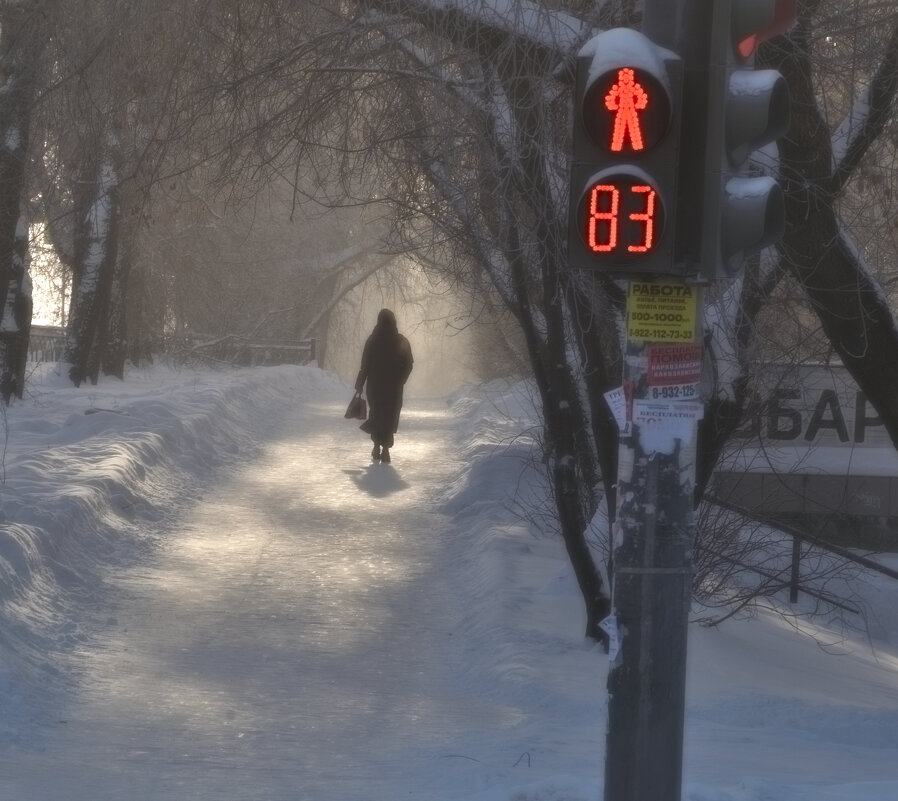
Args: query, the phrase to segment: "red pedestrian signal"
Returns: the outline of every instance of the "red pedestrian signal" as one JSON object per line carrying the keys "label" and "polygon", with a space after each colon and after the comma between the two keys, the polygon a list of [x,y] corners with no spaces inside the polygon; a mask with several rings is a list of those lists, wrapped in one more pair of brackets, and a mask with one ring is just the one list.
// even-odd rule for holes
{"label": "red pedestrian signal", "polygon": [[633,68],[623,68],[618,71],[617,81],[611,88],[605,99],[605,105],[608,110],[615,112],[611,145],[611,151],[618,152],[624,150],[624,142],[627,137],[633,151],[643,151],[644,145],[640,124],[639,112],[646,109],[648,102],[648,96],[640,84],[636,82]]}
{"label": "red pedestrian signal", "polygon": [[670,89],[664,87],[664,83],[646,69],[631,65],[613,68],[589,81],[580,103],[582,107],[574,112],[580,116],[585,133],[594,146],[620,155],[649,153],[664,139],[670,129],[671,117]]}
{"label": "red pedestrian signal", "polygon": [[[574,161],[571,174],[569,255],[572,266],[629,274],[672,273],[673,231],[668,225],[675,204],[676,173],[679,121],[674,113],[674,97],[679,97],[682,65],[676,56],[655,46],[642,34],[629,29],[617,29],[601,33],[586,44],[578,57],[573,139]],[[627,62],[615,61],[608,53],[633,54]]]}

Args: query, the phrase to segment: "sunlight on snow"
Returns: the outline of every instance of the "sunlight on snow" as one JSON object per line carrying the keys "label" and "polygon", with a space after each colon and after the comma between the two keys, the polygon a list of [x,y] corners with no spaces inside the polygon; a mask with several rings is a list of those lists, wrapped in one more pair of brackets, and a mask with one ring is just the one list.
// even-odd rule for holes
{"label": "sunlight on snow", "polygon": [[[386,705],[401,731],[434,717],[443,702],[428,691],[426,673],[419,673],[424,688],[403,688],[402,705],[396,706],[391,676],[379,676],[361,685],[325,671],[322,677],[281,677],[309,651],[323,653],[326,659],[357,661],[388,647],[419,649],[395,604],[397,586],[411,592],[431,592],[434,571],[443,570],[435,551],[440,541],[434,530],[426,476],[429,470],[441,471],[446,457],[445,441],[415,433],[416,424],[449,415],[444,408],[417,409],[410,403],[397,441],[398,467],[370,464],[368,439],[332,405],[315,406],[307,427],[273,443],[181,519],[162,568],[131,577],[138,593],[151,586],[159,602],[141,620],[121,621],[114,650],[128,655],[133,670],[110,672],[105,691],[118,699],[118,710],[146,710],[167,725],[201,726],[234,719],[233,736],[252,735],[269,725],[246,700],[256,683],[277,687],[279,681],[292,696],[307,681],[328,683],[328,689],[312,694],[328,700],[328,709],[300,707],[285,715],[294,726],[326,737],[357,720],[379,720]],[[227,635],[214,625],[223,609],[243,624]],[[513,706],[496,711],[508,726],[519,723],[523,716]],[[420,509],[421,527],[409,526],[409,510]],[[161,626],[166,630],[163,646],[152,633]],[[281,621],[280,635],[271,634],[271,620]],[[404,473],[415,477],[415,485],[403,478]],[[420,541],[410,549],[409,536]]]}

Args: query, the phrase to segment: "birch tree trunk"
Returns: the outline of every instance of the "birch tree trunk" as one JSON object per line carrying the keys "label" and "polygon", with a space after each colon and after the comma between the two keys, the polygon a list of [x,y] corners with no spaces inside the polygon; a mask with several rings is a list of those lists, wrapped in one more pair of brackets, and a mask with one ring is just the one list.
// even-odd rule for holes
{"label": "birch tree trunk", "polygon": [[[128,302],[131,283],[131,276],[135,261],[139,219],[137,214],[124,214],[121,208],[129,206],[121,198],[115,207],[118,211],[114,225],[116,243],[116,256],[113,266],[106,324],[99,334],[102,344],[102,373],[123,379],[126,360],[137,355],[130,347],[128,314],[130,307]],[[134,185],[132,181],[128,186],[119,188],[119,194],[133,194]]]}
{"label": "birch tree trunk", "polygon": [[0,395],[7,405],[13,395],[22,396],[31,312],[30,281],[27,275],[28,227],[24,205],[29,134],[34,91],[36,62],[41,48],[40,33],[32,4],[20,4],[10,7],[0,5],[0,106],[0,304]]}
{"label": "birch tree trunk", "polygon": [[87,379],[96,384],[105,345],[103,334],[108,324],[111,293],[118,250],[119,192],[117,173],[107,156],[99,160],[93,177],[87,186],[86,200],[78,219],[74,248],[74,282],[65,359],[70,365],[69,376],[76,387]]}

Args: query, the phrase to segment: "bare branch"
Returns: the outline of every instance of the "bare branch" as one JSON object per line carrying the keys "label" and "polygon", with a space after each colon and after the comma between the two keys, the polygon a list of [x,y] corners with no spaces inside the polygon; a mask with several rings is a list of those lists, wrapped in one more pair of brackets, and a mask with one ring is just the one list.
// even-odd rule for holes
{"label": "bare branch", "polygon": [[833,176],[826,189],[835,195],[842,190],[869,149],[876,141],[895,112],[895,103],[898,92],[898,19],[893,30],[879,66],[871,82],[858,97],[850,113],[833,135],[832,143],[835,165]]}

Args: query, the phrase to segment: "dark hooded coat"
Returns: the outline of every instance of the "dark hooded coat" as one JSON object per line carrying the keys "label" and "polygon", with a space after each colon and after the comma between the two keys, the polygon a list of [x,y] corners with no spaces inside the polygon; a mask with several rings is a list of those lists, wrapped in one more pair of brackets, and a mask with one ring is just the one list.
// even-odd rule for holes
{"label": "dark hooded coat", "polygon": [[412,370],[413,358],[409,340],[399,333],[395,315],[388,309],[381,309],[375,328],[366,341],[363,352],[361,366],[355,386],[357,391],[366,393],[369,407],[369,416],[362,429],[370,434],[375,443],[389,447],[393,445],[393,434],[397,431],[403,400],[403,388]]}

